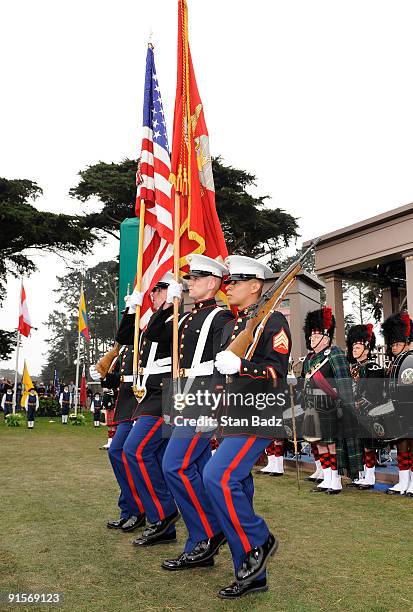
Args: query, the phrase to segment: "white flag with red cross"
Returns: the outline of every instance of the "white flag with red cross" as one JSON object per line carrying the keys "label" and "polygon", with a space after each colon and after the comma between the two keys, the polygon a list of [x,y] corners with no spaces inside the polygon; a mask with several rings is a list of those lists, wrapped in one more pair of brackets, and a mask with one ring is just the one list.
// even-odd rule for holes
{"label": "white flag with red cross", "polygon": [[19,307],[19,314],[18,331],[27,338],[30,334],[30,332],[32,327],[27,305],[26,295],[24,287],[22,282],[21,287],[21,293]]}

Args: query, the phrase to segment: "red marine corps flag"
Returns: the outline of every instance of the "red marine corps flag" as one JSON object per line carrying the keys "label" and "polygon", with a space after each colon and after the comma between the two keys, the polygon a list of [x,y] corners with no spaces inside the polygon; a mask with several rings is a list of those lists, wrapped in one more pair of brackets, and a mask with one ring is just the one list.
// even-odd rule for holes
{"label": "red marine corps flag", "polygon": [[[179,281],[179,273],[188,269],[187,255],[197,253],[205,255],[223,262],[228,254],[222,230],[216,210],[214,184],[212,170],[212,162],[209,150],[209,137],[206,125],[203,105],[199,94],[192,62],[188,38],[188,12],[186,0],[178,0],[178,39],[177,62],[177,83],[174,116],[170,180],[173,186],[171,200],[174,204],[173,217],[174,241],[174,280]],[[178,357],[178,334],[179,300],[174,299],[173,336],[173,362],[172,373],[174,381],[179,378]]]}
{"label": "red marine corps flag", "polygon": [[214,183],[212,169],[212,162],[209,149],[209,136],[205,120],[204,109],[198,90],[188,40],[188,12],[186,0],[178,0],[178,50],[177,83],[174,118],[171,164],[172,200],[177,192],[180,196],[179,224],[180,230],[180,270],[187,270],[186,255],[193,253],[200,253],[223,262],[228,254],[220,222],[216,211]]}

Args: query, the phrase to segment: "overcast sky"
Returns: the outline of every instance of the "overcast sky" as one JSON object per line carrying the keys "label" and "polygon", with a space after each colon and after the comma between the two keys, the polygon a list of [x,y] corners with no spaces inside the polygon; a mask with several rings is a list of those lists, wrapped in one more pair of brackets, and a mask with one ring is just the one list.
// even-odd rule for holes
{"label": "overcast sky", "polygon": [[[412,75],[413,49],[413,5],[410,1],[350,0],[343,2],[328,0],[254,0],[189,0],[190,38],[193,60],[210,135],[211,154],[221,154],[226,162],[257,174],[258,193],[271,195],[271,203],[298,217],[303,240],[413,201],[413,98]],[[49,0],[6,0],[0,4],[2,75],[3,91],[0,100],[0,177],[33,179],[44,189],[44,196],[37,201],[38,209],[79,214],[83,207],[67,196],[69,188],[77,183],[77,171],[101,160],[108,162],[139,155],[146,43],[152,29],[158,75],[170,137],[176,77],[177,0],[72,0],[66,3]],[[54,256],[35,256],[40,271],[26,281],[30,314],[39,331],[23,344],[31,373],[39,373],[46,348],[47,329],[41,326],[53,308],[57,274],[64,274],[66,264]],[[17,325],[18,283],[10,279],[7,298],[0,313],[0,328],[11,329]],[[98,247],[90,263],[112,258],[118,246],[112,241],[106,248]]]}

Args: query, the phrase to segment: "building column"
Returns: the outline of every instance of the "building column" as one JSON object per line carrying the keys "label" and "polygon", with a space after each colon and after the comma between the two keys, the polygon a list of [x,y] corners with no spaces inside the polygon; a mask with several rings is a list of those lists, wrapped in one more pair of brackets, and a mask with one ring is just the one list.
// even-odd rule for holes
{"label": "building column", "polygon": [[413,252],[408,252],[410,253],[402,254],[405,260],[406,280],[407,304],[407,308],[409,311],[413,311]]}
{"label": "building column", "polygon": [[342,281],[342,277],[336,274],[331,274],[321,277],[325,284],[326,288],[326,305],[331,307],[336,320],[336,324],[335,341],[338,346],[344,349],[346,348],[345,337],[344,314],[343,296]]}
{"label": "building column", "polygon": [[391,287],[385,287],[382,291],[382,298],[383,316],[383,320],[385,320],[393,313],[393,309],[392,292]]}

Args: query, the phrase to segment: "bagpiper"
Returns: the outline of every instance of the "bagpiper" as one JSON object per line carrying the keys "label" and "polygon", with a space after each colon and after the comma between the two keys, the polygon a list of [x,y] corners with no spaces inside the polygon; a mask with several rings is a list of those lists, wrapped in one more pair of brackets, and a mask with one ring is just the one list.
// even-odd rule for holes
{"label": "bagpiper", "polygon": [[108,423],[112,423],[114,418],[115,396],[117,397],[117,389],[111,389],[103,388],[103,397],[102,399],[103,407],[102,411],[105,417],[104,425],[106,425],[108,430],[108,434],[107,443],[101,446],[99,450],[107,450],[110,446],[116,430],[116,426],[110,425],[109,427]]}
{"label": "bagpiper", "polygon": [[[251,470],[269,443],[268,437],[255,435],[241,429],[236,435],[227,435],[223,429],[224,439],[205,468],[203,477],[206,490],[232,554],[236,581],[219,591],[218,596],[224,599],[237,599],[249,593],[268,590],[265,567],[279,544],[263,519],[255,513],[252,502],[254,488]],[[242,256],[231,256],[226,259],[230,274],[227,283],[227,294],[230,305],[238,307],[238,318],[225,324],[220,344],[220,352],[216,355],[215,366],[219,372],[230,377],[227,384],[228,388],[240,381],[249,381],[254,384],[270,381],[272,389],[276,386],[279,378],[286,378],[291,348],[291,336],[288,323],[284,315],[277,311],[272,312],[266,322],[251,360],[239,357],[230,350],[225,350],[241,331],[245,329],[249,307],[257,302],[261,295],[265,279],[274,274],[269,267],[251,258]]]}
{"label": "bagpiper", "polygon": [[[396,366],[397,362],[403,359],[403,355],[409,353],[413,348],[413,323],[408,312],[403,310],[403,312],[390,315],[382,324],[382,332],[385,339],[387,354],[391,361],[388,373],[391,376]],[[413,438],[407,433],[409,429],[409,424],[411,430],[413,402],[412,397],[412,404],[408,404],[406,414],[402,413],[398,407],[398,415],[401,431],[406,430],[406,435],[398,439],[396,443],[399,481],[392,487],[387,489],[386,493],[392,495],[402,495],[413,496]],[[409,380],[408,376],[405,380]]]}
{"label": "bagpiper", "polygon": [[[384,386],[383,381],[384,369],[371,357],[376,345],[376,340],[372,323],[351,326],[348,331],[347,338],[347,355],[350,365],[356,409],[367,417],[369,411],[383,402],[384,396]],[[353,482],[362,490],[373,488],[375,484],[376,442],[373,438],[365,438],[364,443],[364,474]]]}
{"label": "bagpiper", "polygon": [[347,359],[343,350],[333,344],[335,325],[335,318],[330,307],[325,307],[308,313],[305,320],[304,332],[309,352],[303,363],[304,386],[302,400],[304,412],[303,436],[306,441],[317,443],[323,472],[323,480],[311,491],[338,494],[342,489],[341,476],[346,468],[351,478],[356,478],[363,467],[361,445],[358,438],[359,428],[356,416],[351,376]]}
{"label": "bagpiper", "polygon": [[[172,571],[189,569],[214,565],[214,557],[225,542],[225,537],[215,516],[203,483],[202,476],[204,468],[211,456],[210,439],[196,432],[196,427],[190,424],[174,427],[162,461],[162,466],[166,481],[179,509],[188,531],[188,537],[183,551],[178,557],[165,560],[162,564],[163,569]],[[191,311],[181,316],[179,322],[179,362],[180,372],[185,381],[182,394],[186,395],[186,384],[197,387],[199,381],[212,377],[215,356],[219,346],[223,326],[234,317],[231,312],[218,306],[215,297],[220,288],[224,276],[228,271],[227,267],[216,260],[202,255],[195,254],[187,257],[190,266],[189,273],[184,277],[188,282],[189,296],[194,302]],[[173,281],[168,291],[167,302],[156,314],[147,329],[147,338],[153,341],[166,340],[172,342],[173,332],[171,299],[182,297],[182,285]]]}

